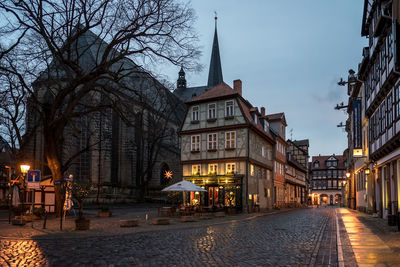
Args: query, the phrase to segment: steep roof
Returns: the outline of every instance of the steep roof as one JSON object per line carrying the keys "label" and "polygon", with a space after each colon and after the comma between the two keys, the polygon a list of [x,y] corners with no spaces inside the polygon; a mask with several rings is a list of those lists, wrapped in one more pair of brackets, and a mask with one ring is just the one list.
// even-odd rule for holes
{"label": "steep roof", "polygon": [[[313,156],[312,159],[312,170],[316,170],[332,168],[326,166],[326,162],[330,157],[334,158],[338,160],[338,166],[333,168],[334,169],[346,169],[345,162],[346,161],[344,157],[340,155],[328,155],[326,156]],[[317,161],[319,162],[319,166],[320,167],[316,168],[314,163],[316,162]]]}
{"label": "steep roof", "polygon": [[197,87],[178,88],[173,92],[175,96],[177,96],[181,101],[185,102],[189,100],[194,97],[198,96],[205,92],[205,91],[210,88],[207,86],[199,86]]}
{"label": "steep roof", "polygon": [[209,69],[208,83],[207,85],[208,87],[212,87],[217,85],[223,82],[223,78],[222,71],[220,55],[218,42],[217,27],[217,17],[215,17],[215,30],[211,57]]}
{"label": "steep roof", "polygon": [[281,120],[286,127],[287,125],[285,115],[282,111],[281,113],[269,114],[268,113],[267,118],[270,122],[271,121]]}
{"label": "steep roof", "polygon": [[304,139],[302,140],[296,140],[292,141],[295,145],[300,146],[309,146],[309,139]]}
{"label": "steep roof", "polygon": [[186,103],[190,103],[199,102],[216,98],[233,96],[232,97],[239,95],[238,92],[234,91],[230,86],[223,82],[210,89],[205,91],[201,94],[190,99],[191,100],[186,101]]}
{"label": "steep roof", "polygon": [[[156,110],[162,110],[166,113],[173,115],[170,119],[176,121],[179,125],[184,118],[184,113],[185,107],[182,101],[150,74],[150,72],[139,66],[132,60],[127,57],[123,57],[110,66],[110,71],[117,73],[121,76],[118,84],[108,80],[109,74],[104,74],[104,86],[117,89],[126,96],[130,97],[130,100],[135,100],[149,104]],[[80,35],[75,41],[69,43],[70,47],[69,50],[71,54],[72,61],[76,61],[82,73],[91,72],[100,66],[102,58],[109,44],[100,37],[88,29]],[[48,68],[40,74],[38,78],[34,83],[38,88],[43,84],[53,81],[66,80],[68,77],[64,70],[65,66],[61,66],[58,60],[53,60]],[[111,58],[119,56],[119,52],[112,48],[108,56]],[[65,40],[65,47],[68,43]]]}

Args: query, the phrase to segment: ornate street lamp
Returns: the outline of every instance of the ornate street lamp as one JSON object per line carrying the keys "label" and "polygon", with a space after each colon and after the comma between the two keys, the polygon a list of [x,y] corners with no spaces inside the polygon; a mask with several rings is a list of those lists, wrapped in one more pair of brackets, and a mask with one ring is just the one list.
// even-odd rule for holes
{"label": "ornate street lamp", "polygon": [[351,174],[348,170],[345,174],[347,178],[350,178]]}

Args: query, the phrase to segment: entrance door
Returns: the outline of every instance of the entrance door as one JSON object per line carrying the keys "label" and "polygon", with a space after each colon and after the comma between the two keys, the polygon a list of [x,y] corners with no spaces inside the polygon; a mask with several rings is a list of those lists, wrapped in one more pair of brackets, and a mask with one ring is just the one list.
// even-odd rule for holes
{"label": "entrance door", "polygon": [[219,189],[218,187],[209,187],[209,206],[217,206],[218,203]]}

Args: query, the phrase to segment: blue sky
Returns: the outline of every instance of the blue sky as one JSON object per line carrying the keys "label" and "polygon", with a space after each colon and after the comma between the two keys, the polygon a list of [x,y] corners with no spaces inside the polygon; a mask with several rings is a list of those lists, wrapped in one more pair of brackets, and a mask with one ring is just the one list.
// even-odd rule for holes
{"label": "blue sky", "polygon": [[[234,79],[241,79],[243,83],[243,96],[255,106],[265,106],[268,113],[284,112],[288,124],[286,137],[290,138],[289,130],[293,128],[293,139],[310,139],[310,155],[327,154],[342,154],[347,145],[346,133],[335,125],[346,121],[346,113],[332,109],[338,102],[347,101],[346,88],[338,86],[337,81],[342,77],[347,80],[347,71],[351,68],[356,69],[362,58],[362,48],[367,45],[367,40],[360,35],[363,4],[364,0],[278,0],[251,0],[247,1],[235,0],[198,0],[191,3],[198,17],[195,26],[199,34],[203,53],[201,60],[205,70],[197,73],[186,73],[188,86],[198,86],[207,84],[208,71],[214,27],[214,11],[218,12],[218,33],[224,81],[231,86]],[[174,83],[177,78],[178,67],[165,68],[164,74]]]}

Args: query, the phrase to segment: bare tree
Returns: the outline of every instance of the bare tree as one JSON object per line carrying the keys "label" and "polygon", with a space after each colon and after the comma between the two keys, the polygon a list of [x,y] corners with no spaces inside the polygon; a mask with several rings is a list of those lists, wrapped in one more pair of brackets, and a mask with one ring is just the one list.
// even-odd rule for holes
{"label": "bare tree", "polygon": [[[172,0],[19,0],[5,0],[0,2],[0,20],[8,22],[0,28],[2,39],[11,41],[1,43],[0,57],[5,63],[0,65],[0,71],[13,75],[28,94],[32,107],[38,115],[38,121],[45,144],[45,153],[48,166],[55,181],[60,181],[72,160],[62,160],[62,137],[67,125],[76,118],[106,108],[111,108],[123,117],[125,107],[121,101],[127,95],[141,95],[141,89],[130,86],[133,77],[148,75],[143,66],[166,61],[176,65],[184,64],[187,69],[196,69],[198,65],[197,60],[200,54],[196,44],[197,38],[192,26],[195,18],[193,10],[186,4]],[[57,215],[61,214],[60,186],[55,186]]]}

